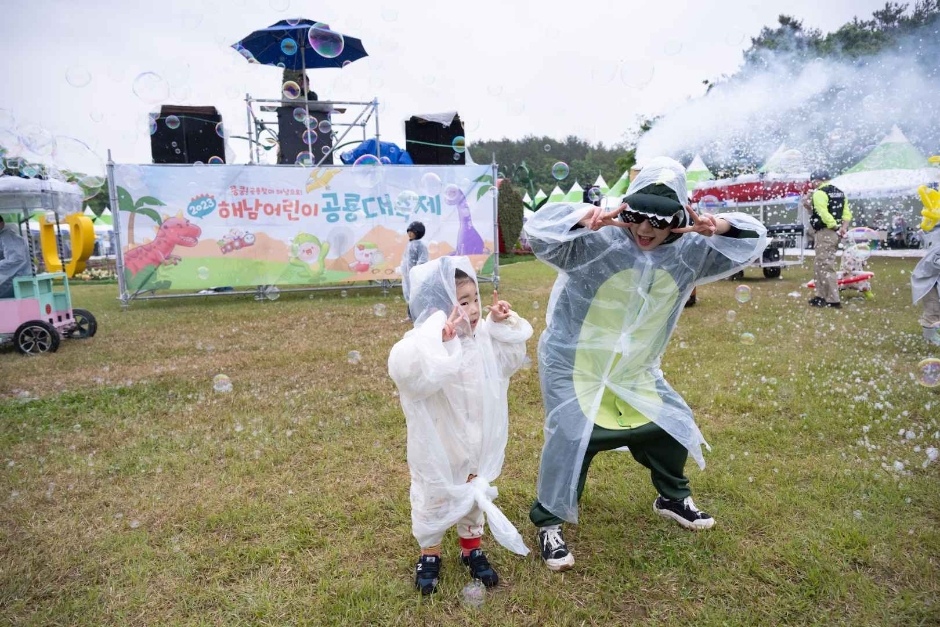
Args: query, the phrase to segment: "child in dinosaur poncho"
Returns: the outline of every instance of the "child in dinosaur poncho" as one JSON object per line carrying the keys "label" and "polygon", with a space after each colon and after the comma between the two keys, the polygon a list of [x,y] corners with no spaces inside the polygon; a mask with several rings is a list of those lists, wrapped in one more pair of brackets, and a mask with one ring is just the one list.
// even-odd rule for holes
{"label": "child in dinosaur poncho", "polygon": [[559,272],[546,313],[546,328],[539,342],[539,367],[545,412],[545,439],[538,479],[538,495],[529,516],[538,529],[543,560],[551,570],[565,570],[575,563],[562,535],[561,522],[577,522],[579,501],[591,461],[598,452],[627,446],[635,459],[649,469],[658,494],[653,511],[691,529],[708,529],[715,520],[695,507],[683,469],[689,454],[703,467],[702,444],[707,446],[687,404],[665,381],[659,362],[685,303],[696,285],[730,276],[758,257],[766,246],[766,229],[752,217],[735,213],[697,216],[687,204],[686,172],[678,162],[661,156],[648,162],[630,186],[623,205],[610,213],[592,205],[561,203],[543,206],[524,226],[534,253]]}

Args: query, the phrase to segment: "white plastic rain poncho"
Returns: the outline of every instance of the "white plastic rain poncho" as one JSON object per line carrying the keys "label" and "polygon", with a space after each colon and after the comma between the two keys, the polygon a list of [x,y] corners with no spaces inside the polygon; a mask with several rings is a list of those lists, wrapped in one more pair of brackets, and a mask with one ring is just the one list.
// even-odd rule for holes
{"label": "white plastic rain poncho", "polygon": [[416,318],[415,326],[393,348],[389,357],[389,372],[398,387],[407,425],[407,457],[412,480],[410,494],[414,535],[423,548],[435,544],[443,533],[477,506],[486,513],[494,537],[505,547],[523,556],[529,552],[517,530],[493,503],[498,491],[490,484],[500,475],[508,434],[508,379],[524,363],[526,341],[532,334],[531,324],[514,314],[501,324],[489,318],[479,320],[475,333],[469,333],[469,318],[458,326],[458,337],[443,343],[442,331],[457,302],[454,274],[457,267],[476,281],[474,270],[466,257],[442,257],[412,269],[411,309]]}
{"label": "white plastic rain poncho", "polygon": [[0,231],[0,297],[7,298],[13,296],[13,278],[20,276],[28,276],[31,271],[31,266],[27,246],[23,238],[12,225],[6,224]]}
{"label": "white plastic rain poncho", "polygon": [[428,262],[429,256],[427,246],[419,239],[409,241],[402,260],[401,269],[403,296],[406,302],[410,302],[410,271],[414,268]]}
{"label": "white plastic rain poncho", "polygon": [[[593,231],[576,225],[594,206],[583,204],[556,203],[541,208],[524,226],[535,255],[559,271],[546,312],[547,327],[539,341],[539,368],[546,415],[545,436],[538,481],[538,500],[546,509],[566,521],[577,522],[577,482],[597,414],[604,394],[613,394],[667,432],[687,448],[700,467],[705,467],[701,446],[708,446],[694,421],[690,408],[665,380],[660,367],[661,357],[686,301],[695,286],[732,275],[761,255],[766,245],[766,229],[752,217],[737,213],[721,214],[748,239],[687,233],[648,252],[639,249],[628,230],[612,226]],[[627,195],[659,182],[674,190],[682,206],[687,204],[687,190],[683,167],[674,160],[660,157],[649,161],[628,189]]]}
{"label": "white plastic rain poncho", "polygon": [[940,291],[940,227],[935,227],[925,235],[925,244],[928,248],[928,252],[917,264],[911,275],[911,280],[913,303],[917,303],[932,289],[936,288]]}

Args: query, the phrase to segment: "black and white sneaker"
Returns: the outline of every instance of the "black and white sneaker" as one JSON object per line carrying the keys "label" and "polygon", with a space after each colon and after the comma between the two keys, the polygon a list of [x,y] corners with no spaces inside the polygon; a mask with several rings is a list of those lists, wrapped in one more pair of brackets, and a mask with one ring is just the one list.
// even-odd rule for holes
{"label": "black and white sneaker", "polygon": [[569,551],[563,537],[562,530],[560,525],[540,527],[538,534],[538,540],[542,558],[548,568],[553,571],[558,572],[564,571],[573,567],[574,563],[574,557]]}
{"label": "black and white sneaker", "polygon": [[498,576],[496,572],[489,563],[484,553],[481,549],[473,549],[468,556],[462,555],[461,559],[464,564],[469,567],[471,574],[473,578],[481,581],[485,587],[490,588],[496,586],[499,580]]}
{"label": "black and white sneaker", "polygon": [[434,555],[422,555],[416,565],[415,572],[415,585],[417,589],[421,591],[421,594],[426,596],[435,592],[439,579],[441,565],[440,556]]}
{"label": "black and white sneaker", "polygon": [[673,500],[660,496],[654,501],[653,511],[663,517],[673,519],[685,528],[693,530],[702,530],[711,528],[716,521],[708,514],[698,510],[690,496],[680,500]]}

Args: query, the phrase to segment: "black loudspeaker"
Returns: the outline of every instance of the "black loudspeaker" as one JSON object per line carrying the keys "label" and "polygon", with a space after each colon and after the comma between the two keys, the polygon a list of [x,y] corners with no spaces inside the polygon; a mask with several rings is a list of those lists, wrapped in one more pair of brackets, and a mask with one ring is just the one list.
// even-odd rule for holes
{"label": "black loudspeaker", "polygon": [[429,121],[413,115],[405,124],[406,140],[406,149],[415,165],[465,165],[465,141],[459,152],[454,149],[454,142],[455,138],[464,136],[463,123],[456,114],[449,126],[444,126],[439,122]]}
{"label": "black loudspeaker", "polygon": [[155,124],[157,128],[151,134],[151,147],[153,163],[162,164],[190,164],[198,162],[205,163],[225,163],[225,148],[221,125],[222,119],[215,107],[194,107],[166,105],[161,107],[159,116],[150,124]]}
{"label": "black loudspeaker", "polygon": [[[280,149],[278,159],[279,164],[297,164],[298,155],[308,150],[308,145],[304,133],[309,129],[315,136],[311,135],[310,150],[314,164],[320,161],[323,157],[332,148],[331,105],[307,104],[309,120],[304,120],[302,115],[295,115],[295,110],[300,109],[302,114],[303,106],[283,106],[277,108],[278,124],[278,140]],[[332,155],[324,163],[333,164]]]}

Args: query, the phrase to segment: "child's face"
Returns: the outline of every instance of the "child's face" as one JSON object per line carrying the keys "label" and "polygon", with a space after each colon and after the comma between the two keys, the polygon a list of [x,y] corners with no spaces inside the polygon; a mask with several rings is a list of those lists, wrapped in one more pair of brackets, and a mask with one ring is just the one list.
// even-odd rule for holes
{"label": "child's face", "polygon": [[415,233],[411,231],[408,231],[407,233],[409,240],[414,240],[416,237]]}
{"label": "child's face", "polygon": [[628,227],[635,241],[640,248],[645,251],[649,251],[654,249],[662,243],[671,233],[671,229],[668,227],[660,229],[652,227],[648,219],[640,223],[629,223]]}
{"label": "child's face", "polygon": [[457,299],[461,309],[465,315],[469,318],[471,327],[474,331],[480,316],[480,306],[476,284],[471,280],[463,280],[456,284]]}

